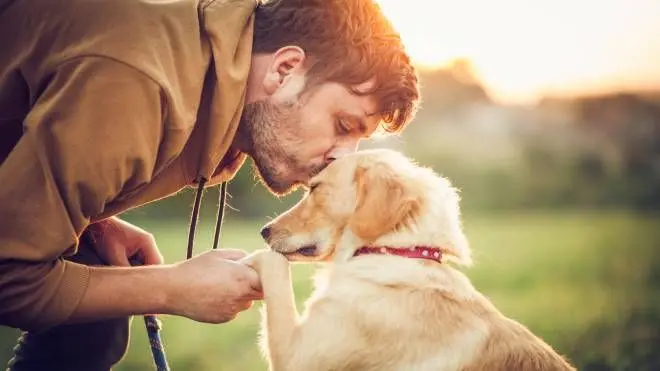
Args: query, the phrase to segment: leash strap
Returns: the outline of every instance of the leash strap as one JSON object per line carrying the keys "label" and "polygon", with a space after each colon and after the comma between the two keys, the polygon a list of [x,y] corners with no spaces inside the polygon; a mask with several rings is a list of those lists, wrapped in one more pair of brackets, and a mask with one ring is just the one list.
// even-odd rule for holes
{"label": "leash strap", "polygon": [[147,331],[154,362],[157,371],[170,371],[164,348],[160,337],[161,323],[155,315],[145,315],[144,320]]}

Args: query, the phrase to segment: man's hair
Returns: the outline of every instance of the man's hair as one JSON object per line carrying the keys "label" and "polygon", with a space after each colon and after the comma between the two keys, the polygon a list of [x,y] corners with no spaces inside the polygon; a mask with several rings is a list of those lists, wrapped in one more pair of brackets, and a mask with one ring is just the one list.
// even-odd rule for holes
{"label": "man's hair", "polygon": [[411,63],[398,33],[373,0],[271,0],[262,2],[256,9],[253,49],[254,53],[272,53],[287,45],[296,45],[304,49],[311,62],[306,89],[321,82],[337,82],[349,87],[363,83],[374,77],[377,86],[370,92],[353,91],[357,94],[374,94],[379,103],[379,112],[383,129],[389,132],[399,132],[415,117],[420,97],[417,73]]}

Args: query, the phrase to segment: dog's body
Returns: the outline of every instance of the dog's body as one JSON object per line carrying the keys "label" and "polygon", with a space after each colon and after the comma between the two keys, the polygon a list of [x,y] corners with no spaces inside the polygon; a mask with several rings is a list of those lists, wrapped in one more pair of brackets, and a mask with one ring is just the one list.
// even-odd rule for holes
{"label": "dog's body", "polygon": [[[427,169],[419,168],[400,155],[391,151],[365,151],[337,160],[312,181],[312,192],[293,208],[270,223],[263,233],[274,251],[262,251],[250,257],[251,263],[260,274],[266,305],[262,320],[263,346],[272,371],[377,370],[418,371],[575,370],[549,346],[520,324],[505,317],[474,288],[466,276],[448,264],[447,260],[470,264],[469,248],[460,226],[457,195],[448,182]],[[299,317],[294,302],[288,261],[320,260],[333,262],[318,278],[316,290],[308,302],[304,315]],[[366,245],[384,253],[356,255]],[[413,250],[420,253],[410,258],[390,254],[412,255]]]}

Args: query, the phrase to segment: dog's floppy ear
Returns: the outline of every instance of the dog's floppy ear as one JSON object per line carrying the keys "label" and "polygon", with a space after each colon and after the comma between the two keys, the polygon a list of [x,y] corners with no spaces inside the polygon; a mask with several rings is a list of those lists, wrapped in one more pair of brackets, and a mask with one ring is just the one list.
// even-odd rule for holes
{"label": "dog's floppy ear", "polygon": [[420,202],[412,195],[407,193],[402,179],[398,178],[394,172],[386,166],[378,165],[369,168],[359,167],[355,173],[355,181],[357,196],[355,212],[350,221],[349,225],[355,235],[366,241],[372,241],[387,233],[409,225],[412,220],[419,212]]}

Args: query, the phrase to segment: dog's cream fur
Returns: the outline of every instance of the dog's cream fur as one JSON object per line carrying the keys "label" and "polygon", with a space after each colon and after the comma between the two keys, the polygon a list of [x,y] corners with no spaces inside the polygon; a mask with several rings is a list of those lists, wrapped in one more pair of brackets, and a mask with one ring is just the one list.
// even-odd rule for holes
{"label": "dog's cream fur", "polygon": [[[262,347],[273,371],[376,370],[419,371],[460,371],[575,370],[561,356],[522,325],[504,316],[474,288],[466,276],[446,262],[471,264],[470,251],[461,227],[457,194],[448,181],[428,169],[417,166],[399,153],[388,150],[366,150],[338,159],[311,181],[313,190],[296,205],[267,225],[271,231],[268,241],[272,251],[259,251],[246,260],[259,272],[265,297],[262,325]],[[304,314],[299,316],[295,306],[288,261],[323,261],[332,263],[317,280],[316,290],[309,300]],[[441,247],[444,251],[443,262],[384,255],[352,256],[358,248],[365,245],[407,248],[416,245]]]}

